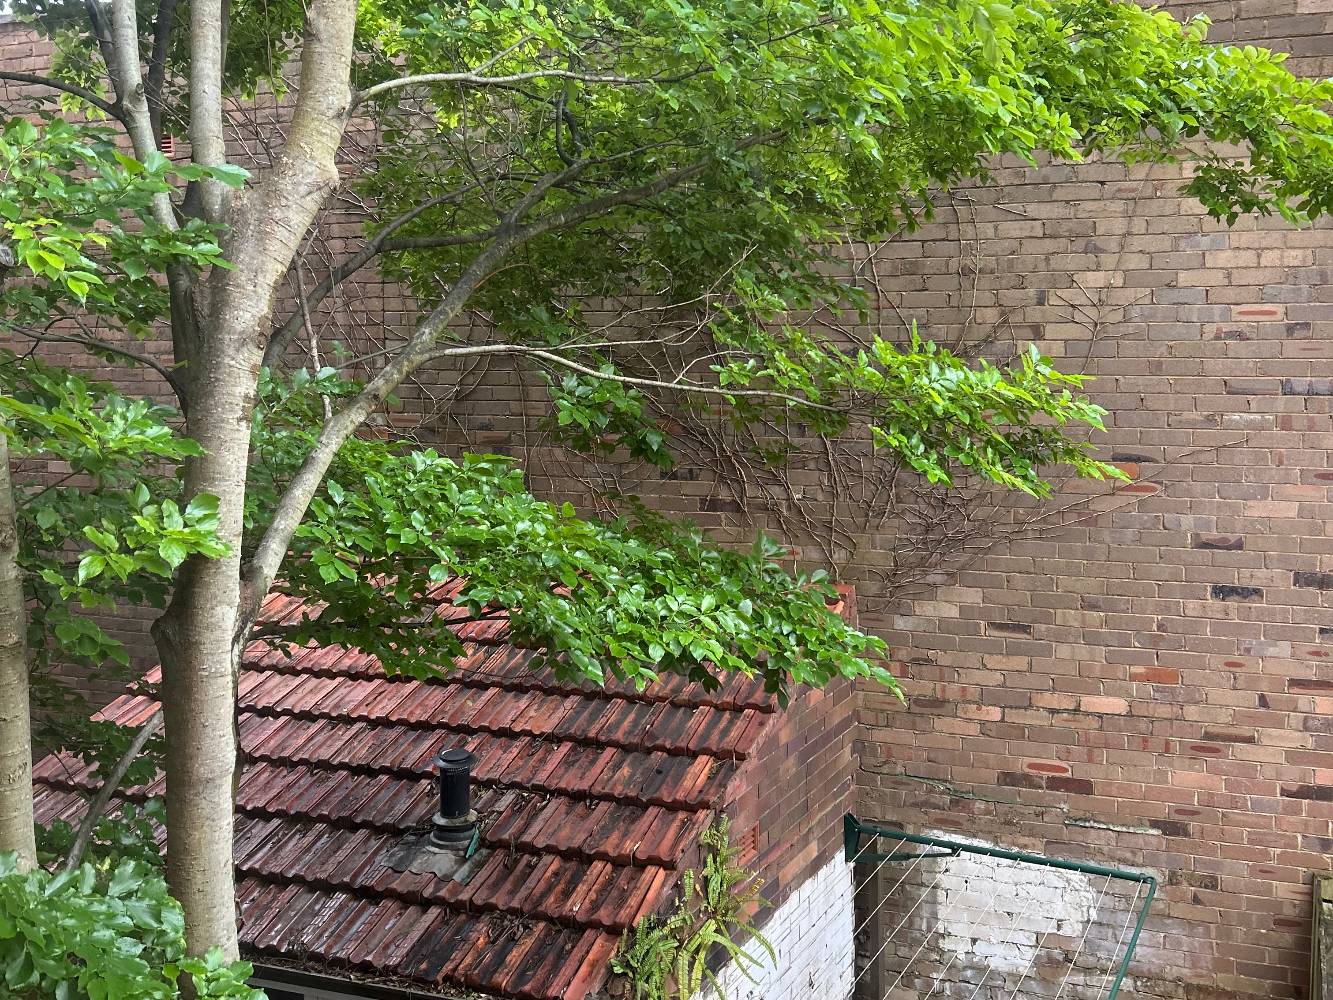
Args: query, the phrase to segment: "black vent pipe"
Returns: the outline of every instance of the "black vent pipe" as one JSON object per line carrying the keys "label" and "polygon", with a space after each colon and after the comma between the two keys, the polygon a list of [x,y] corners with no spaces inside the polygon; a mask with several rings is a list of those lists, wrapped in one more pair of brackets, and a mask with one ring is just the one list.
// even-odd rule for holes
{"label": "black vent pipe", "polygon": [[432,818],[431,840],[434,845],[444,848],[468,847],[475,832],[477,816],[471,807],[470,774],[476,760],[475,755],[463,748],[451,748],[440,753],[434,758],[437,774],[439,797],[439,810]]}

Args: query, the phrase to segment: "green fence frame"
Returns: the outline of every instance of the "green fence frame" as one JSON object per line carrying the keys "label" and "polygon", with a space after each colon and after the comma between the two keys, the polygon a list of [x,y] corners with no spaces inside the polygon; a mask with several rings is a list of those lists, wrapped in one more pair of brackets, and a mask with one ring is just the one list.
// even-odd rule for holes
{"label": "green fence frame", "polygon": [[[1150,874],[1089,863],[1063,860],[1037,854],[981,845],[968,844],[943,838],[908,833],[891,827],[863,822],[849,812],[844,818],[844,851],[847,862],[886,861],[890,862],[909,861],[921,857],[954,857],[967,853],[1139,883],[1147,886],[1147,891],[1124,955],[1106,1000],[1115,1000],[1125,977],[1158,887],[1158,880]],[[863,834],[922,846],[929,850],[912,852],[877,852],[864,850],[861,839]]]}

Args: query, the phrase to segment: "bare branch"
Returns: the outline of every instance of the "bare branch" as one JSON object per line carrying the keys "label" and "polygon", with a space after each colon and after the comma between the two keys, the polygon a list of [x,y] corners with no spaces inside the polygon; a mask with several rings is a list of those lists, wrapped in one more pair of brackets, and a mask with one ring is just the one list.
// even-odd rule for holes
{"label": "bare branch", "polygon": [[[124,121],[138,159],[143,161],[158,149],[146,98],[139,56],[139,36],[135,0],[112,0],[111,37],[109,70],[116,87],[119,103],[124,113]],[[162,226],[173,231],[178,228],[173,207],[168,192],[157,192],[152,198],[153,217]]]}
{"label": "bare branch", "polygon": [[39,86],[67,93],[77,97],[119,121],[125,122],[124,114],[119,106],[108,102],[94,93],[83,88],[60,80],[23,72],[0,70],[0,80],[5,80]]}
{"label": "bare branch", "polygon": [[[489,354],[510,354],[534,357],[596,379],[643,388],[677,391],[727,398],[760,398],[789,403],[807,408],[833,412],[846,412],[846,409],[813,401],[780,391],[759,389],[732,389],[681,380],[667,381],[601,371],[572,360],[549,348],[541,348],[515,344],[494,344],[490,345],[470,345],[439,349],[428,354],[425,360],[432,360]],[[577,345],[581,350],[596,345]],[[609,342],[607,346],[621,346]]]}
{"label": "bare branch", "polygon": [[[218,167],[226,164],[227,154],[223,129],[222,88],[224,31],[223,0],[192,0],[190,7],[190,134],[193,160],[201,166]],[[204,217],[210,221],[220,221],[224,216],[228,199],[226,185],[215,179],[205,179],[199,183]]]}
{"label": "bare branch", "polygon": [[101,341],[94,337],[81,337],[30,330],[18,327],[9,327],[10,331],[38,343],[67,343],[77,345],[94,354],[100,353],[111,354],[152,369],[170,386],[179,403],[183,413],[188,405],[186,386],[179,374],[170,367],[149,356]]}
{"label": "bare branch", "polygon": [[[428,200],[390,221],[359,252],[330,270],[329,275],[314,288],[304,302],[303,308],[307,311],[314,309],[340,284],[367,264],[386,248],[386,243],[392,235],[430,209],[458,198],[476,188],[476,184],[469,184],[459,190]],[[272,368],[280,361],[292,337],[305,322],[299,309],[273,331],[265,351],[264,364]]]}
{"label": "bare branch", "polygon": [[154,21],[153,44],[145,86],[145,94],[149,108],[151,125],[155,138],[160,142],[163,133],[162,120],[165,110],[163,96],[171,36],[175,25],[175,16],[178,0],[161,0]]}
{"label": "bare branch", "polygon": [[119,787],[129,768],[142,752],[147,743],[161,727],[164,719],[160,707],[139,729],[130,745],[107,777],[91,802],[79,828],[68,855],[62,867],[64,871],[72,871],[77,868],[90,843],[97,823],[104,813],[111,798]]}
{"label": "bare branch", "polygon": [[565,69],[549,69],[497,76],[487,76],[475,70],[450,73],[439,73],[415,75],[382,82],[357,93],[353,101],[353,107],[390,90],[419,85],[458,83],[474,86],[508,86],[539,79],[562,79],[586,83],[625,86],[646,86],[669,82],[667,78],[633,77],[584,73]]}
{"label": "bare branch", "polygon": [[[435,344],[453,319],[460,314],[475,291],[512,250],[526,241],[570,226],[628,204],[639,202],[687,182],[705,170],[710,160],[702,159],[666,172],[646,183],[560,208],[523,225],[522,217],[554,187],[574,179],[587,165],[587,160],[578,162],[537,182],[506,216],[496,237],[477,255],[399,353],[340,412],[326,422],[314,446],[277,505],[270,524],[244,573],[255,605],[268,590],[287,551],[292,536],[339,448],[402,381],[433,356]],[[752,136],[738,144],[738,149],[750,148],[779,138],[783,133],[775,132]]]}

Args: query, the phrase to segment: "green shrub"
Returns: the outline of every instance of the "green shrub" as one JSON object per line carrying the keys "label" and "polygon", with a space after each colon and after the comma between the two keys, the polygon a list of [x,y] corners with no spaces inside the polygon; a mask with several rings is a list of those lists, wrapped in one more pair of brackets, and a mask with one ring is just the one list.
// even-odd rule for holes
{"label": "green shrub", "polygon": [[197,998],[212,1000],[263,1000],[264,994],[245,985],[253,970],[248,963],[225,963],[216,949],[204,958],[186,958],[183,913],[157,870],[131,858],[98,867],[87,862],[74,871],[54,875],[41,868],[25,873],[18,870],[14,853],[0,855],[0,993],[15,1000],[170,1000],[179,996],[182,976],[192,977]]}

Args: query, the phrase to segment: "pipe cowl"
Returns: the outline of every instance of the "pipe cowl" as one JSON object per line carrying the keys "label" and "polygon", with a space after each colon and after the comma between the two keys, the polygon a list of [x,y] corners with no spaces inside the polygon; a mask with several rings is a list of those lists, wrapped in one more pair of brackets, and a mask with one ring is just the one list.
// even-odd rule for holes
{"label": "pipe cowl", "polygon": [[431,843],[442,848],[468,847],[475,833],[478,814],[471,808],[471,772],[476,760],[475,755],[466,749],[459,747],[444,750],[434,758],[439,795],[439,809],[432,819]]}

